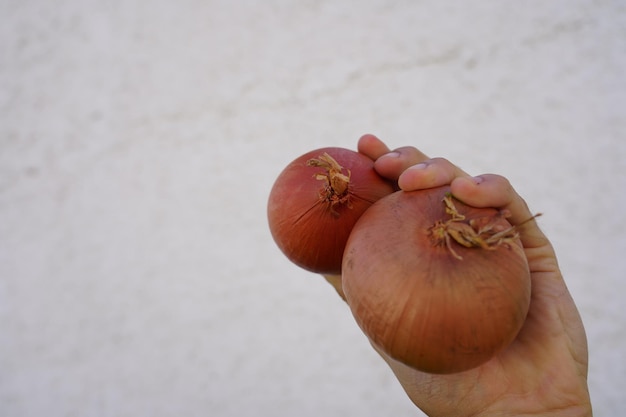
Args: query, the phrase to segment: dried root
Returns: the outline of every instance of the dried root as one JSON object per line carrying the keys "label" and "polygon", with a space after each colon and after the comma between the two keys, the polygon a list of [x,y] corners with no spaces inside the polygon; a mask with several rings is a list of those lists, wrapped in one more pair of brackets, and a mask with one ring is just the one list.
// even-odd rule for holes
{"label": "dried root", "polygon": [[326,172],[318,173],[314,175],[315,178],[325,182],[324,188],[320,190],[320,200],[328,203],[330,210],[333,215],[337,216],[340,214],[335,210],[335,206],[339,204],[345,205],[350,208],[351,207],[349,189],[351,171],[346,169],[347,175],[342,172],[344,168],[333,158],[326,152],[317,158],[312,158],[307,161],[308,166],[324,168]]}
{"label": "dried root", "polygon": [[508,247],[510,243],[519,237],[518,227],[535,218],[541,215],[541,213],[536,214],[518,225],[505,228],[497,220],[511,216],[509,210],[502,210],[495,216],[485,216],[465,221],[465,216],[459,213],[454,204],[451,193],[447,193],[443,200],[446,212],[451,218],[445,221],[441,220],[437,221],[429,230],[434,245],[446,245],[452,255],[459,260],[464,259],[453,249],[452,240],[461,245],[468,248],[475,247],[488,250],[494,250],[501,246]]}

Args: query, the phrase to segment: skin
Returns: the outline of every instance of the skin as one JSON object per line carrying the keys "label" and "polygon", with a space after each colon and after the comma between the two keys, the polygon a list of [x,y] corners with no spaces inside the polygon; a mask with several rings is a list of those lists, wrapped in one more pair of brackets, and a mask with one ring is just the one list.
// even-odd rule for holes
{"label": "skin", "polygon": [[[521,238],[530,269],[532,290],[530,309],[526,322],[515,341],[503,352],[478,368],[452,375],[435,375],[419,372],[387,357],[383,352],[377,351],[388,364],[415,405],[430,416],[592,416],[592,411],[587,382],[588,364],[587,340],[581,318],[560,271],[553,247],[534,220],[520,227]],[[507,209],[511,212],[510,223],[516,226],[533,215],[524,201],[505,177],[489,174],[472,177],[444,158],[429,158],[414,147],[403,147],[392,151],[379,139],[372,135],[364,135],[358,141],[358,151],[375,160],[375,168],[380,175],[395,181],[402,190],[419,190],[449,184],[455,197],[471,206]],[[326,276],[327,280],[342,294],[340,276]]]}

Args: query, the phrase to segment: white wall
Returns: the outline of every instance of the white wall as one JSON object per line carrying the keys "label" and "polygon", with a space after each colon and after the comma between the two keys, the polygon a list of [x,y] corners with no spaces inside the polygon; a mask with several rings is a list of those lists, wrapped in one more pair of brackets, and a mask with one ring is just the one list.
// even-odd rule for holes
{"label": "white wall", "polygon": [[626,289],[626,193],[626,11],[623,1],[533,0],[527,2],[359,1],[83,1],[3,0],[0,7],[0,416],[340,416],[419,415],[356,327],[349,311],[322,279],[293,267],[274,246],[266,226],[265,204],[273,179],[289,160],[321,145],[354,147],[361,133],[375,132],[393,146],[416,145],[430,155],[447,157],[473,173],[495,172],[507,176],[535,210],[546,213],[540,223],[555,243],[566,279],[584,318],[590,345],[590,384],[596,415],[626,415],[622,392],[626,378],[624,293]]}

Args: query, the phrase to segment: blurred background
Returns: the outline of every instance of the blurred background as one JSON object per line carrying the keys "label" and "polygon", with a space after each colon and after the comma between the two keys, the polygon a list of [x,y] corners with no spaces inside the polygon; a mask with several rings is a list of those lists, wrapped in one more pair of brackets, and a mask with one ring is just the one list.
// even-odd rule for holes
{"label": "blurred background", "polygon": [[358,329],[347,307],[322,278],[298,269],[278,251],[267,229],[265,206],[272,183],[284,166],[302,153],[323,146],[354,147],[362,133],[375,133],[393,148],[413,144],[429,155],[446,157],[473,174],[492,172],[506,175],[534,211],[544,212],[539,224],[554,242],[565,277],[585,322],[590,346],[590,387],[596,415],[626,415],[623,394],[626,378],[626,315],[624,308],[626,253],[626,3],[620,0],[442,1],[370,1],[84,0],[0,0],[0,415],[10,417],[41,416],[345,416],[421,416]]}

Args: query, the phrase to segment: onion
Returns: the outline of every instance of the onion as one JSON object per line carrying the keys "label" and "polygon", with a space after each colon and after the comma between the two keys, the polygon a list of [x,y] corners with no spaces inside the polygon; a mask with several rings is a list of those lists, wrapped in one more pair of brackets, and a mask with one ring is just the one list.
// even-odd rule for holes
{"label": "onion", "polygon": [[508,214],[494,209],[472,208],[452,198],[446,186],[426,190],[405,192],[399,191],[378,201],[357,222],[347,243],[343,260],[342,283],[347,300],[358,324],[374,344],[391,357],[417,370],[439,374],[461,372],[482,364],[507,347],[517,335],[526,317],[530,301],[530,276],[527,262],[517,231],[505,218]]}
{"label": "onion", "polygon": [[374,162],[365,155],[343,148],[330,147],[314,150],[301,156],[292,162],[280,173],[271,190],[268,203],[268,219],[271,233],[277,245],[288,258],[297,265],[312,272],[328,274],[339,274],[341,270],[342,256],[346,242],[352,228],[360,216],[376,201],[394,191],[393,185],[378,175],[374,170]]}

